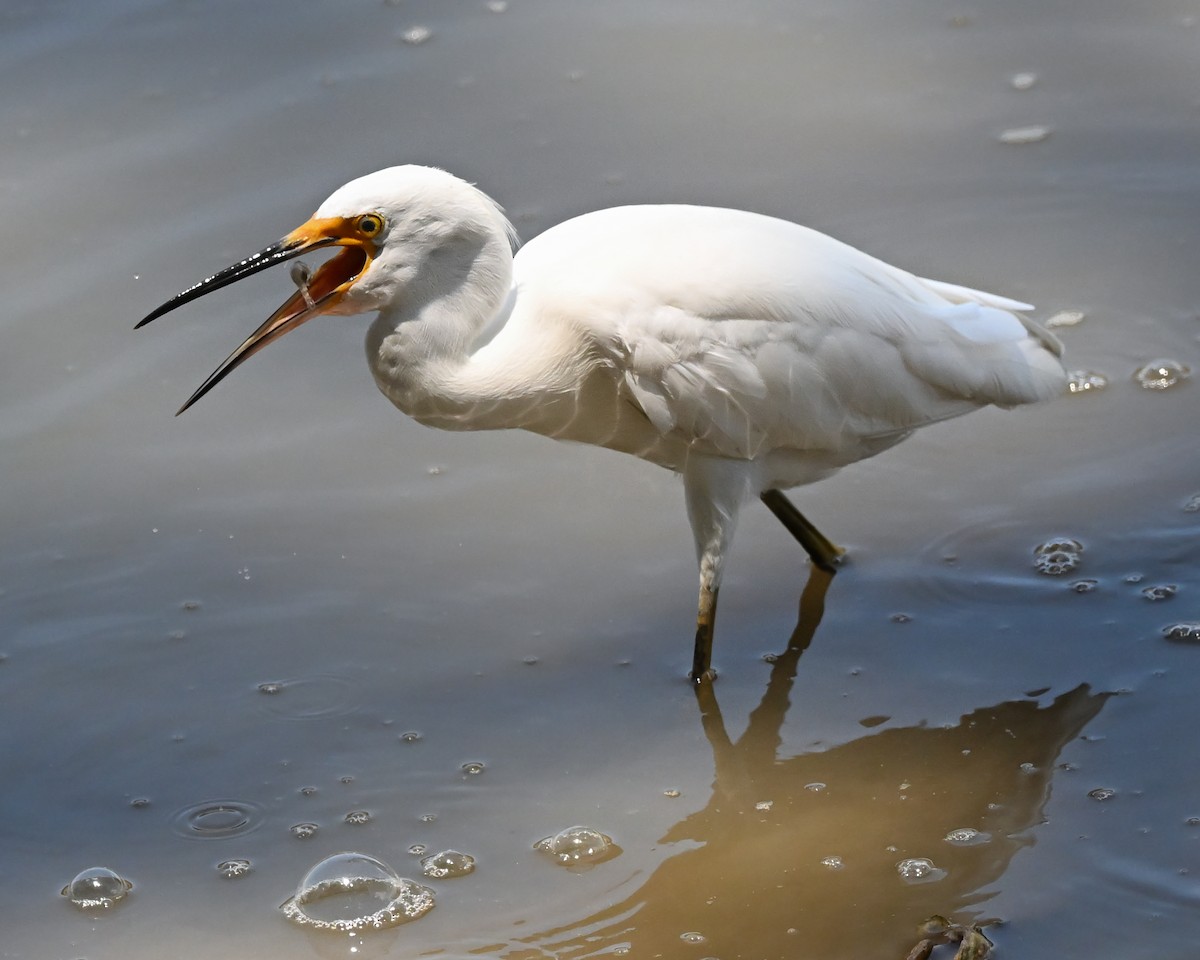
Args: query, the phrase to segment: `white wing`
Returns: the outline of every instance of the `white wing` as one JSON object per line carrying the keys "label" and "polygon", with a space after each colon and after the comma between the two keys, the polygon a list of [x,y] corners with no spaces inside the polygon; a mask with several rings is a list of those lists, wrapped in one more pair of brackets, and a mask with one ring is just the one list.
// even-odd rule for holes
{"label": "white wing", "polygon": [[518,280],[535,287],[543,310],[572,317],[621,376],[623,387],[661,434],[679,437],[701,452],[745,459],[781,449],[830,453],[852,460],[879,446],[876,441],[989,404],[1010,406],[1044,399],[1061,392],[1065,378],[1054,338],[1014,312],[1029,305],[961,287],[918,278],[817,232],[780,220],[734,210],[678,206],[643,206],[610,209],[568,221],[531,242],[517,258]]}

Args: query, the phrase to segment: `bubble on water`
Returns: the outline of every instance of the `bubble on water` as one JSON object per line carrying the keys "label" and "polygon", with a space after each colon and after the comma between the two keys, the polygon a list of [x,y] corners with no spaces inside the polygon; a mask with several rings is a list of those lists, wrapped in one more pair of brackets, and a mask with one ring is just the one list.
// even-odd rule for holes
{"label": "bubble on water", "polygon": [[770,811],[773,805],[773,801],[768,800],[766,801],[761,801],[755,803],[755,811],[766,812]]}
{"label": "bubble on water", "polygon": [[471,776],[477,776],[485,772],[486,768],[484,762],[475,761],[471,761],[463,764],[461,768],[464,774]]}
{"label": "bubble on water", "polygon": [[502,13],[506,11],[508,7],[508,3],[507,0],[487,0],[485,6],[490,12],[497,13]]}
{"label": "bubble on water", "polygon": [[312,822],[302,822],[292,825],[289,829],[292,835],[297,839],[304,840],[311,839],[319,830],[319,825]]}
{"label": "bubble on water", "polygon": [[259,827],[264,822],[264,813],[260,806],[252,802],[236,800],[209,800],[187,806],[173,814],[171,820],[175,832],[191,839],[218,840],[243,835]]}
{"label": "bubble on water", "polygon": [[422,870],[425,876],[436,879],[463,877],[473,872],[475,868],[475,860],[472,856],[453,850],[447,850],[424,858],[421,862]]}
{"label": "bubble on water", "polygon": [[1012,145],[1023,145],[1037,143],[1043,141],[1049,137],[1052,131],[1048,125],[1027,125],[1029,126],[1010,128],[1003,131],[996,137],[1001,143]]}
{"label": "bubble on water", "polygon": [[127,896],[133,886],[131,882],[123,878],[109,868],[97,866],[83,870],[67,885],[61,891],[61,895],[68,897],[73,904],[81,909],[109,909]]}
{"label": "bubble on water", "polygon": [[1195,513],[1200,512],[1200,491],[1192,495],[1182,503],[1181,508],[1184,512],[1191,513]]}
{"label": "bubble on water", "polygon": [[1190,817],[1185,820],[1185,825],[1190,826],[1200,826],[1200,817]]}
{"label": "bubble on water", "polygon": [[347,852],[332,856],[316,864],[301,881],[295,895],[283,903],[280,909],[293,922],[315,928],[340,932],[353,932],[390,927],[417,919],[432,909],[435,904],[433,891],[423,885],[401,877],[383,862],[362,853]]}
{"label": "bubble on water", "polygon": [[1106,787],[1100,787],[1092,789],[1088,792],[1088,796],[1093,799],[1099,801],[1105,801],[1115,797],[1117,792],[1114,788]]}
{"label": "bubble on water", "polygon": [[200,601],[194,600],[186,600],[181,605],[181,610],[188,612],[193,612],[200,609],[201,605]]}
{"label": "bubble on water", "polygon": [[419,856],[423,855],[427,853],[427,846],[422,843],[415,843],[410,846],[407,851],[410,855]]}
{"label": "bubble on water", "polygon": [[437,821],[437,815],[432,813],[428,813],[420,816],[419,820],[424,823],[431,823]]}
{"label": "bubble on water", "polygon": [[1068,393],[1073,394],[1078,394],[1099,392],[1107,387],[1110,379],[1104,374],[1099,372],[1086,370],[1075,370],[1068,373]]}
{"label": "bubble on water", "polygon": [[399,741],[406,743],[415,743],[421,740],[423,736],[420,732],[414,731],[407,731],[399,735]]}
{"label": "bubble on water", "polygon": [[345,823],[352,825],[363,825],[368,823],[372,819],[370,813],[365,810],[354,810],[347,813],[344,818]]}
{"label": "bubble on water", "polygon": [[137,809],[143,809],[149,807],[151,803],[151,799],[144,797],[138,797],[130,800],[130,807]]}
{"label": "bubble on water", "polygon": [[247,875],[252,869],[252,862],[248,859],[231,859],[220,862],[216,866],[217,872],[227,879],[235,879]]}
{"label": "bubble on water", "polygon": [[827,788],[827,784],[823,782],[811,782],[804,785],[804,789],[809,792],[817,793],[825,791]]}
{"label": "bubble on water", "polygon": [[1024,91],[1030,89],[1036,84],[1038,79],[1037,74],[1031,71],[1017,72],[1009,77],[1009,85],[1015,90]]}
{"label": "bubble on water", "polygon": [[662,791],[665,797],[674,799],[681,797],[681,791],[676,788],[669,788]]}
{"label": "bubble on water", "polygon": [[1200,622],[1194,621],[1185,621],[1168,625],[1162,628],[1162,634],[1168,641],[1184,643],[1200,643]]}
{"label": "bubble on water", "polygon": [[1077,593],[1088,593],[1096,591],[1099,586],[1099,581],[1092,579],[1082,579],[1072,582],[1069,586],[1071,590]]}
{"label": "bubble on water", "polygon": [[942,879],[947,875],[947,871],[939,868],[928,858],[908,858],[898,862],[895,867],[901,879],[910,884],[917,884],[935,882]]}
{"label": "bubble on water", "polygon": [[694,944],[702,944],[708,941],[706,936],[699,932],[695,931],[687,931],[679,935],[679,939],[685,943]]}
{"label": "bubble on water", "polygon": [[843,859],[839,856],[827,856],[819,861],[821,865],[831,870],[842,870],[845,865]]}
{"label": "bubble on water", "polygon": [[310,796],[314,795],[318,792],[318,788],[314,786],[309,785],[299,788],[299,793],[304,796]]}
{"label": "bubble on water", "polygon": [[425,43],[434,35],[430,28],[423,26],[414,26],[402,31],[399,35],[399,39],[403,42],[410,45],[417,45]]}
{"label": "bubble on water", "polygon": [[560,864],[568,867],[591,865],[611,859],[619,854],[620,850],[608,836],[591,827],[575,825],[537,842],[533,848],[544,853]]}
{"label": "bubble on water", "polygon": [[948,832],[944,838],[946,842],[956,846],[973,846],[988,843],[991,839],[991,834],[968,827],[960,827]]}
{"label": "bubble on water", "polygon": [[769,664],[773,664],[777,662],[779,658],[778,654],[772,652],[768,652],[761,655],[761,661]]}
{"label": "bubble on water", "polygon": [[1149,390],[1162,391],[1173,387],[1190,377],[1191,372],[1188,366],[1177,361],[1166,359],[1156,359],[1139,368],[1134,374],[1134,380],[1143,388]]}
{"label": "bubble on water", "polygon": [[278,680],[260,683],[257,689],[267,697],[261,703],[262,708],[272,715],[295,720],[315,719],[341,715],[353,711],[356,706],[351,682],[338,676],[320,675],[311,677]]}
{"label": "bubble on water", "polygon": [[1058,576],[1073,571],[1079,566],[1084,548],[1080,542],[1070,538],[1061,537],[1050,539],[1034,548],[1034,569],[1047,576]]}
{"label": "bubble on water", "polygon": [[1141,593],[1147,600],[1154,601],[1160,601],[1170,599],[1176,594],[1178,587],[1174,584],[1162,584],[1160,585],[1148,586],[1142,589]]}
{"label": "bubble on water", "polygon": [[910,614],[900,612],[890,614],[889,618],[891,622],[899,624],[905,624],[911,622],[913,618]]}

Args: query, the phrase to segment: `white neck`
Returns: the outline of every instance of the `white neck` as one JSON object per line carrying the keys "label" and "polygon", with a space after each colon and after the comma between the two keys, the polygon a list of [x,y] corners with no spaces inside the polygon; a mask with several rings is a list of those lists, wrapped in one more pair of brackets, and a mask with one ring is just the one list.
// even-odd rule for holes
{"label": "white neck", "polygon": [[397,407],[420,421],[468,429],[483,400],[492,399],[493,386],[479,382],[478,371],[468,371],[470,359],[506,322],[513,306],[512,257],[506,236],[491,233],[474,243],[445,247],[431,253],[423,263],[406,264],[409,280],[391,303],[382,310],[370,328],[366,343],[368,360],[379,387]]}

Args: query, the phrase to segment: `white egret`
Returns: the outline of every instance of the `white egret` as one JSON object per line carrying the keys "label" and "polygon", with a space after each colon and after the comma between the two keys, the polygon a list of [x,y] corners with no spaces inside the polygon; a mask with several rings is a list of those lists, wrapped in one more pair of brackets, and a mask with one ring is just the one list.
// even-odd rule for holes
{"label": "white egret", "polygon": [[333,193],[307,222],[260,252],[184,291],[147,316],[138,327],[185,303],[277,263],[329,245],[342,249],[314,271],[293,271],[299,289],[212,374],[180,409],[186,409],[253,353],[316,315],[378,312],[366,338],[368,361],[379,388],[397,407],[423,424],[454,430],[517,428],[630,453],[681,474],[699,563],[700,595],[692,671],[695,680],[708,678],[718,591],[739,508],[759,496],[821,567],[832,569],[841,551],[812,525],[780,491],[820,479],[897,444],[916,428],[990,405],[1009,407],[1054,397],[1065,389],[1059,342],[1022,314],[1030,305],[975,290],[920,278],[810,229],[754,212],[686,205],[623,206],[584,214],[546,231],[513,255],[513,231],[499,207],[477,188],[439,169],[400,165],[353,180]]}

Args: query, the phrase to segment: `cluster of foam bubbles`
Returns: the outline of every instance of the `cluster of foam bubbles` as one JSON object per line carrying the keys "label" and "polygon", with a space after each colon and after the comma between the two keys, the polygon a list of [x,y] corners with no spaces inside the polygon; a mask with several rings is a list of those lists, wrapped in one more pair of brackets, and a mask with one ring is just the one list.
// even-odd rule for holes
{"label": "cluster of foam bubbles", "polygon": [[85,910],[108,909],[126,897],[133,885],[109,868],[97,866],[83,870],[66,886],[61,890],[61,895],[68,897],[73,905]]}
{"label": "cluster of foam bubbles", "polygon": [[472,856],[453,850],[447,850],[436,854],[425,857],[421,862],[422,870],[425,876],[435,879],[455,878],[465,876],[473,872],[475,868],[475,860]]}
{"label": "cluster of foam bubbles", "polygon": [[1109,385],[1109,378],[1104,374],[1096,371],[1084,370],[1076,370],[1070,372],[1068,376],[1068,391],[1072,394],[1092,393],[1101,391]]}
{"label": "cluster of foam bubbles", "polygon": [[1191,372],[1188,366],[1177,361],[1166,359],[1156,359],[1139,368],[1134,374],[1134,380],[1144,389],[1159,391],[1170,389],[1190,377]]}
{"label": "cluster of foam bubbles", "polygon": [[216,865],[216,869],[219,874],[227,879],[234,879],[247,875],[252,869],[252,863],[249,859],[239,858],[226,860],[221,862]]}
{"label": "cluster of foam bubbles", "polygon": [[353,932],[391,927],[418,919],[435,906],[434,893],[427,887],[399,876],[392,868],[377,859],[361,853],[347,852],[328,857],[311,868],[299,884],[296,894],[281,905],[280,909],[292,922],[314,928],[339,932]]}
{"label": "cluster of foam bubbles", "polygon": [[576,825],[563,830],[552,836],[543,839],[534,844],[535,849],[548,855],[556,862],[565,866],[580,866],[598,863],[616,856],[620,851],[608,836],[592,828],[580,825]]}
{"label": "cluster of foam bubbles", "polygon": [[947,875],[946,871],[937,867],[929,858],[908,858],[898,862],[896,868],[901,879],[910,884],[917,884],[933,882],[943,879]]}
{"label": "cluster of foam bubbles", "polygon": [[1064,537],[1050,539],[1034,548],[1034,567],[1039,573],[1049,576],[1059,576],[1075,570],[1080,564],[1084,547],[1079,541]]}
{"label": "cluster of foam bubbles", "polygon": [[985,844],[991,840],[991,834],[968,827],[961,827],[948,832],[944,838],[946,842],[956,846],[971,846]]}

